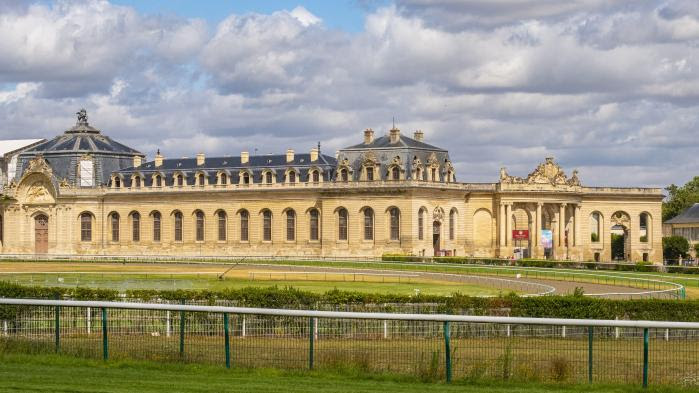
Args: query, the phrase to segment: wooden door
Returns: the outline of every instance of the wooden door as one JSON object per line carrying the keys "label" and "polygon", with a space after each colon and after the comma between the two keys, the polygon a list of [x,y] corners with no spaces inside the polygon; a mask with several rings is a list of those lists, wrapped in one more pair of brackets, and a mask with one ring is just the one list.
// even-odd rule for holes
{"label": "wooden door", "polygon": [[48,252],[48,217],[44,215],[39,215],[35,217],[35,253],[40,254],[44,254]]}
{"label": "wooden door", "polygon": [[441,233],[441,226],[440,222],[436,221],[433,224],[433,242],[434,256],[441,256],[441,241],[440,237]]}

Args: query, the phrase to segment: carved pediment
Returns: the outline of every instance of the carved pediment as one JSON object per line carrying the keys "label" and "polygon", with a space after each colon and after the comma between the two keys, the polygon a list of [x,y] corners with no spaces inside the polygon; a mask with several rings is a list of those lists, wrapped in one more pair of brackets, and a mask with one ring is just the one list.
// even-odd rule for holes
{"label": "carved pediment", "polygon": [[42,155],[38,155],[29,161],[27,169],[24,173],[43,173],[50,177],[52,173],[52,169],[51,168],[43,157]]}
{"label": "carved pediment", "polygon": [[434,166],[439,166],[439,161],[435,153],[433,152],[428,156],[427,161],[428,165],[431,166],[436,167]]}
{"label": "carved pediment", "polygon": [[43,181],[35,181],[28,187],[26,192],[25,199],[25,203],[32,204],[38,204],[53,203],[54,200],[50,192],[49,192],[47,184]]}
{"label": "carved pediment", "polygon": [[362,155],[362,164],[366,166],[375,165],[378,163],[378,159],[376,155],[373,151],[368,151]]}
{"label": "carved pediment", "polygon": [[553,157],[547,157],[544,163],[539,164],[536,169],[525,178],[509,175],[504,167],[500,169],[500,182],[507,184],[543,184],[557,186],[557,185],[580,186],[580,181],[578,177],[578,171],[574,170],[572,175],[569,179],[559,165],[555,163]]}

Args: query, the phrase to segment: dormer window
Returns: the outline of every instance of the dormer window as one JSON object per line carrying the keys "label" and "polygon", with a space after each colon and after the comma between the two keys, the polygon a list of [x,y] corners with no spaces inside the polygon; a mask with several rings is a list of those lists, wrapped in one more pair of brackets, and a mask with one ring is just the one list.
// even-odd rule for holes
{"label": "dormer window", "polygon": [[176,185],[180,187],[184,185],[184,178],[182,174],[178,174],[177,176],[176,174]]}
{"label": "dormer window", "polygon": [[134,181],[134,187],[136,188],[140,188],[141,186],[141,180],[140,176],[135,176]]}
{"label": "dormer window", "polygon": [[81,187],[92,187],[94,184],[94,174],[93,161],[90,159],[84,159],[79,161],[79,183]]}
{"label": "dormer window", "polygon": [[115,188],[120,188],[121,186],[121,178],[117,176],[117,177],[114,178],[114,182],[113,183]]}
{"label": "dormer window", "polygon": [[227,174],[223,173],[220,176],[220,184],[222,185],[226,185],[228,183],[228,179]]}
{"label": "dormer window", "polygon": [[340,178],[342,182],[348,182],[348,173],[347,169],[342,169],[340,173]]}
{"label": "dormer window", "polygon": [[290,171],[288,175],[288,179],[289,183],[295,183],[296,181],[296,172],[294,171]]}
{"label": "dormer window", "polygon": [[319,172],[316,170],[315,170],[311,172],[311,178],[312,182],[316,183],[319,182]]}
{"label": "dormer window", "polygon": [[268,184],[272,184],[272,173],[268,171],[268,172],[265,173],[265,183]]}
{"label": "dormer window", "polygon": [[162,187],[162,177],[160,175],[156,175],[155,178],[155,186],[158,187]]}
{"label": "dormer window", "polygon": [[200,186],[204,186],[205,184],[205,178],[204,174],[199,174],[198,177],[198,185]]}
{"label": "dormer window", "polygon": [[400,169],[397,167],[393,167],[392,170],[392,180],[400,180]]}
{"label": "dormer window", "polygon": [[245,172],[242,177],[243,181],[243,184],[250,184],[250,177],[249,173]]}
{"label": "dormer window", "polygon": [[369,181],[374,181],[374,168],[372,167],[367,167],[366,170],[366,180]]}
{"label": "dormer window", "polygon": [[438,181],[437,180],[437,172],[436,168],[431,168],[431,180],[434,182]]}

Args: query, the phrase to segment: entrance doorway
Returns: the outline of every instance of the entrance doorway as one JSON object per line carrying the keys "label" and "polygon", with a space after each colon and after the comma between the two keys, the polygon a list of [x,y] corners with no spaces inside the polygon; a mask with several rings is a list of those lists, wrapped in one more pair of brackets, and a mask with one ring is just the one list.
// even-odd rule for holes
{"label": "entrance doorway", "polygon": [[628,261],[630,258],[630,241],[629,230],[624,226],[620,225],[612,226],[611,233],[611,252],[613,261]]}
{"label": "entrance doorway", "polygon": [[434,221],[433,226],[433,240],[434,256],[441,256],[440,238],[441,232],[441,223],[437,221]]}
{"label": "entrance doorway", "polygon": [[42,214],[35,217],[35,253],[40,254],[44,254],[48,252],[48,217]]}

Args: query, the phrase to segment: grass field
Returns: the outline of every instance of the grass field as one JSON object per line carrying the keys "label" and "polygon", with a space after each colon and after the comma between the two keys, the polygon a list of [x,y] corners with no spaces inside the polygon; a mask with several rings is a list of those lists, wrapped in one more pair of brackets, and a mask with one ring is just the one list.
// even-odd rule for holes
{"label": "grass field", "polygon": [[637,386],[599,385],[582,385],[495,383],[480,382],[473,384],[458,382],[449,385],[442,383],[425,383],[414,378],[380,374],[368,374],[351,370],[310,372],[295,372],[264,369],[250,370],[246,369],[228,370],[218,367],[181,364],[125,361],[121,362],[107,362],[79,359],[54,355],[0,355],[0,391],[25,392],[170,392],[177,391],[200,392],[352,392],[436,392],[555,393],[580,392],[603,393],[662,392],[666,393],[685,392],[686,389],[671,387],[643,389]]}

